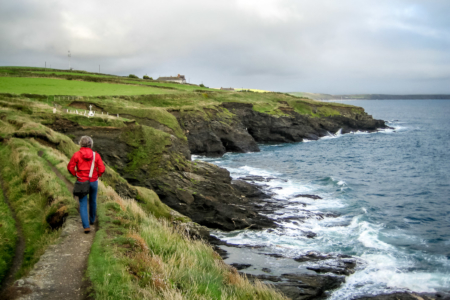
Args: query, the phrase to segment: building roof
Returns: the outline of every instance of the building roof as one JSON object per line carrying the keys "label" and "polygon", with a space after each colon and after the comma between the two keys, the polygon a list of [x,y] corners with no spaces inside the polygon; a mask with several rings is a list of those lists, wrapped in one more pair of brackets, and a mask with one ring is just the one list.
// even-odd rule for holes
{"label": "building roof", "polygon": [[177,74],[179,75],[175,77],[175,76],[160,77],[156,80],[186,80],[184,75]]}

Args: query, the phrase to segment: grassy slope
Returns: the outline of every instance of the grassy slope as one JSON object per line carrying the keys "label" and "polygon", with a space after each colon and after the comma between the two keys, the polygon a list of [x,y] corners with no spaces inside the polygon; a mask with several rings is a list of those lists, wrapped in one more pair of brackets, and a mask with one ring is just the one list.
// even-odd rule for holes
{"label": "grassy slope", "polygon": [[90,255],[88,273],[93,285],[93,295],[95,299],[268,299],[286,299],[281,295],[261,283],[251,284],[233,269],[224,264],[219,255],[203,242],[190,240],[185,234],[179,231],[166,221],[157,219],[151,215],[147,215],[136,202],[122,199],[113,190],[100,185],[100,195],[101,203],[98,210],[99,220],[101,228],[97,233]]}
{"label": "grassy slope", "polygon": [[26,140],[13,138],[0,147],[0,159],[2,162],[2,176],[5,182],[5,188],[10,201],[22,226],[26,245],[23,264],[19,272],[19,276],[25,275],[44,252],[47,246],[53,242],[59,234],[58,230],[52,231],[47,222],[57,211],[62,214],[67,213],[76,213],[76,204],[70,194],[65,187],[63,182],[52,172],[46,161],[37,155],[38,149],[33,144]]}
{"label": "grassy slope", "polygon": [[0,77],[0,92],[5,93],[9,93],[20,94],[25,93],[47,95],[69,95],[86,96],[109,95],[130,95],[153,94],[158,94],[173,93],[174,91],[160,89],[149,87],[117,84],[103,83],[88,82],[73,80],[68,80],[48,78],[5,77]]}
{"label": "grassy slope", "polygon": [[[0,93],[39,94],[50,96],[59,95],[94,96],[135,95],[136,98],[130,98],[129,100],[141,103],[147,109],[151,107],[161,107],[169,109],[197,109],[203,107],[214,107],[223,102],[236,102],[253,103],[255,112],[257,111],[277,116],[287,115],[282,111],[288,108],[293,108],[296,112],[316,117],[321,117],[341,114],[341,108],[347,106],[343,104],[319,102],[300,97],[315,95],[303,93],[297,97],[292,95],[279,93],[228,92],[194,86],[171,83],[166,83],[149,80],[131,79],[125,77],[109,76],[116,79],[112,83],[98,83],[75,80],[58,80],[51,78],[0,77]],[[55,76],[62,78],[69,75],[79,75],[81,80],[83,76],[107,76],[103,74],[96,74],[78,71],[74,72],[28,68],[6,67],[1,67],[0,71],[7,72],[20,72],[21,76],[31,76],[40,73],[48,75],[56,74]],[[122,103],[102,97],[101,102],[112,104],[108,108],[111,112],[118,113]],[[60,96],[57,101],[61,102]],[[136,85],[128,85],[131,83]]]}
{"label": "grassy slope", "polygon": [[14,256],[14,254],[17,237],[16,225],[8,206],[5,201],[3,191],[0,185],[0,283],[6,274]]}
{"label": "grassy slope", "polygon": [[[48,171],[48,166],[42,165],[40,170],[34,168],[35,162],[44,163],[44,159],[49,161],[72,180],[65,170],[69,157],[79,148],[69,138],[48,128],[44,124],[51,124],[55,117],[50,106],[54,102],[66,109],[75,100],[67,97],[54,97],[54,95],[76,95],[76,101],[94,104],[105,111],[127,115],[127,119],[100,115],[91,119],[71,114],[66,114],[60,109],[57,115],[85,126],[105,126],[129,128],[123,131],[121,138],[136,150],[130,154],[135,162],[129,168],[140,166],[147,161],[149,174],[160,172],[157,167],[174,168],[170,165],[158,165],[164,149],[171,138],[169,134],[150,127],[137,125],[124,127],[126,122],[134,118],[138,123],[150,119],[169,127],[180,140],[187,140],[177,121],[167,110],[172,109],[185,113],[196,113],[205,118],[209,118],[208,108],[212,108],[224,116],[233,115],[219,105],[224,102],[252,103],[254,110],[278,116],[285,115],[287,109],[315,117],[340,114],[342,109],[357,109],[350,106],[317,102],[279,93],[258,93],[195,91],[190,87],[174,84],[157,83],[170,89],[126,85],[128,78],[114,83],[97,83],[49,78],[23,78],[23,71],[19,77],[0,77],[0,93],[7,93],[1,86],[2,79],[21,84],[11,87],[18,94],[41,94],[46,96],[26,95],[22,96],[0,95],[0,137],[9,141],[2,148],[2,161],[14,152],[19,153],[22,147],[23,158],[9,161],[10,166],[2,170],[9,184],[7,188],[14,203],[22,203],[18,200],[32,192],[35,186],[22,186],[26,172],[18,173],[18,166],[28,161],[35,175],[29,174],[31,182],[39,176],[42,169]],[[148,189],[138,188],[137,202],[120,198],[114,190],[115,185],[128,183],[108,166],[99,195],[99,210],[100,230],[97,234],[90,258],[89,275],[93,282],[93,292],[98,299],[158,299],[283,299],[280,295],[260,284],[252,285],[223,263],[210,247],[200,242],[191,241],[165,220],[179,219],[189,221],[161,203],[157,195]],[[24,230],[38,232],[41,236],[48,235],[47,242],[33,243],[41,247],[33,253],[37,255],[59,234],[48,230],[44,221],[50,209],[42,206],[37,216],[22,215],[22,220],[41,220],[40,228]],[[36,85],[28,90],[24,84],[28,80],[41,80],[49,85]],[[74,84],[83,86],[85,94],[73,94],[67,93]],[[142,94],[125,94],[126,89],[144,89]],[[55,149],[44,146],[32,137],[49,142]],[[150,81],[132,80],[140,84],[157,84]],[[42,199],[35,198],[34,203],[43,205]],[[43,151],[42,159],[36,155],[37,151]],[[29,259],[28,269],[36,258]],[[1,72],[12,69],[0,68]],[[45,70],[30,69],[40,72]],[[60,74],[65,76],[74,74]],[[99,95],[94,97],[85,95]]]}
{"label": "grassy slope", "polygon": [[[100,185],[98,214],[100,223],[100,230],[97,234],[89,260],[89,276],[93,283],[94,299],[285,299],[273,290],[260,284],[251,284],[234,270],[223,263],[220,257],[207,245],[200,241],[193,241],[177,230],[167,220],[179,219],[176,214],[161,203],[154,192],[144,188],[138,188],[139,202],[123,199],[112,189],[114,175],[118,181],[118,175],[109,169],[110,175],[105,177]],[[7,161],[6,168],[2,168],[2,174],[8,183],[7,190],[23,224],[27,242],[26,263],[20,276],[30,269],[49,244],[57,238],[59,231],[51,231],[45,221],[49,211],[54,210],[47,205],[50,191],[55,192],[51,197],[61,197],[53,202],[72,206],[68,210],[73,212],[73,206],[64,200],[73,201],[57,195],[66,195],[68,191],[61,189],[62,185],[45,164],[47,160],[64,174],[68,159],[77,148],[67,137],[31,120],[46,108],[42,102],[24,100],[25,105],[33,112],[29,114],[10,107],[0,107],[0,118],[5,126],[1,127],[1,136],[8,141],[2,147],[0,153],[2,162]],[[41,140],[48,140],[56,149],[44,145],[31,137],[35,136]],[[36,154],[42,150],[42,158]],[[25,172],[19,173],[19,168],[23,168]],[[6,159],[12,155],[11,161]],[[68,174],[68,179],[73,180]]]}

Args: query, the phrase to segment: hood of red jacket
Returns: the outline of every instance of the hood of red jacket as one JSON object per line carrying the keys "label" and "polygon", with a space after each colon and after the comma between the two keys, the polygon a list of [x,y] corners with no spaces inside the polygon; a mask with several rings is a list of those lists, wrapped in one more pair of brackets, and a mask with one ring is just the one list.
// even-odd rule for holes
{"label": "hood of red jacket", "polygon": [[85,147],[81,147],[83,148],[80,148],[81,155],[84,160],[88,161],[92,160],[93,156],[93,150],[89,148]]}

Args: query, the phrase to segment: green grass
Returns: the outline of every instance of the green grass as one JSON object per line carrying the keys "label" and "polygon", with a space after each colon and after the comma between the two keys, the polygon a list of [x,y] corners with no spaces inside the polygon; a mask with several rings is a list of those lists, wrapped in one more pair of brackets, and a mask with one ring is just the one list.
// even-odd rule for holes
{"label": "green grass", "polygon": [[93,74],[85,72],[76,72],[58,71],[31,71],[32,74],[36,74],[55,75],[68,75],[79,76],[83,76],[100,77],[98,78],[107,77],[112,77],[112,75],[105,75]]}
{"label": "green grass", "polygon": [[59,235],[59,230],[52,230],[47,222],[57,210],[71,214],[76,213],[76,203],[62,181],[53,173],[45,160],[37,155],[39,149],[27,140],[11,138],[5,145],[0,146],[0,158],[3,163],[1,172],[5,183],[5,188],[11,204],[16,212],[17,217],[22,225],[26,246],[24,254],[24,260],[18,276],[26,274],[39,259],[44,252],[48,245],[52,244]]}
{"label": "green grass", "polygon": [[127,80],[127,82],[146,85],[153,86],[164,87],[168,87],[180,90],[187,91],[207,91],[222,92],[226,92],[214,89],[207,88],[185,84],[181,84],[165,82],[152,81],[142,80],[138,81],[132,80]]}
{"label": "green grass", "polygon": [[274,299],[286,299],[280,294],[258,282],[254,285],[239,275],[237,271],[225,265],[219,255],[208,245],[201,241],[193,241],[166,221],[157,219],[152,215],[148,215],[136,202],[122,199],[113,190],[100,186],[100,196],[101,202],[98,211],[100,229],[96,235],[89,258],[88,274],[92,284],[92,297],[99,300],[128,299],[257,299],[265,300]]}
{"label": "green grass", "polygon": [[138,86],[107,83],[100,83],[70,80],[47,78],[35,78],[13,77],[0,77],[0,93],[29,94],[54,95],[69,95],[86,96],[109,95],[133,95],[156,94],[161,94],[174,93],[174,91],[142,86]]}
{"label": "green grass", "polygon": [[161,168],[162,156],[166,147],[171,145],[170,135],[166,133],[147,126],[137,126],[133,127],[128,127],[121,133],[120,140],[124,141],[134,149],[128,154],[130,162],[125,169],[126,173],[138,176],[137,170],[141,169],[145,170],[147,176],[151,177],[155,176],[163,171]]}
{"label": "green grass", "polygon": [[17,237],[16,225],[9,208],[4,198],[3,191],[0,185],[0,283],[2,282],[7,273],[12,262],[14,256]]}

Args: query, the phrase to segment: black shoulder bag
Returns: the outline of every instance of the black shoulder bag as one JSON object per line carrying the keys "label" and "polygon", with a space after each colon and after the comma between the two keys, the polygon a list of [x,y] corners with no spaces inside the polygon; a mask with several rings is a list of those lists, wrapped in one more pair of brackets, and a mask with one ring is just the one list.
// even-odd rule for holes
{"label": "black shoulder bag", "polygon": [[95,152],[93,152],[93,159],[89,175],[89,179],[85,182],[80,182],[77,180],[74,186],[73,195],[78,197],[80,199],[89,194],[90,186],[90,180],[88,180],[92,177],[95,163]]}

